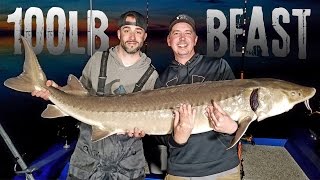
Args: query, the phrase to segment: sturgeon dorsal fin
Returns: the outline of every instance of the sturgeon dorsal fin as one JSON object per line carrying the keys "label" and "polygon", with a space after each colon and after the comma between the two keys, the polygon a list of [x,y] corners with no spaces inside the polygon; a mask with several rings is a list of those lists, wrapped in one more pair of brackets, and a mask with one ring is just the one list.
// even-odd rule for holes
{"label": "sturgeon dorsal fin", "polygon": [[98,141],[102,139],[112,135],[116,133],[115,131],[107,130],[102,130],[98,127],[96,126],[92,126],[92,133],[91,140],[94,142]]}
{"label": "sturgeon dorsal fin", "polygon": [[228,146],[227,150],[231,148],[239,141],[246,131],[251,123],[252,122],[255,120],[248,116],[244,118],[239,121],[238,130],[236,132],[235,136],[232,140],[229,147]]}
{"label": "sturgeon dorsal fin", "polygon": [[81,82],[78,79],[78,78],[71,74],[70,74],[68,78],[67,85],[62,87],[61,86],[61,90],[69,94],[71,94],[83,96],[88,95],[88,93],[87,89],[85,89]]}
{"label": "sturgeon dorsal fin", "polygon": [[42,112],[41,117],[46,118],[55,118],[69,116],[69,115],[60,110],[56,105],[48,104],[46,109]]}

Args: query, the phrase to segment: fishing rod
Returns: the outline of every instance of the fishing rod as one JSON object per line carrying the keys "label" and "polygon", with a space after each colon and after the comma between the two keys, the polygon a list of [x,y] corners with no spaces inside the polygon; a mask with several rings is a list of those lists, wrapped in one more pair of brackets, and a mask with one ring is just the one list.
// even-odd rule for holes
{"label": "fishing rod", "polygon": [[[148,33],[149,21],[149,0],[146,0],[146,20],[147,26],[146,33]],[[147,54],[148,45],[147,38],[145,41],[145,54]]]}
{"label": "fishing rod", "polygon": [[[244,79],[244,65],[245,61],[246,45],[246,39],[247,21],[247,0],[244,0],[243,14],[243,18],[242,29],[243,29],[242,36],[242,40],[241,55],[242,53],[241,60],[241,66],[240,75],[240,79]],[[245,175],[243,166],[242,149],[243,149],[241,140],[240,142],[239,140],[238,147],[238,155],[240,162],[240,172],[241,180]],[[250,141],[247,141],[252,143],[252,145],[254,145],[254,141],[252,140],[252,136],[249,137]],[[246,140],[248,140],[247,135],[243,135],[242,138]]]}
{"label": "fishing rod", "polygon": [[90,2],[90,56],[94,55],[93,54],[93,39],[92,35],[93,37],[93,31],[92,33],[93,29],[93,23],[92,10],[93,6],[92,8],[92,0],[90,0],[89,4]]}
{"label": "fishing rod", "polygon": [[27,165],[26,165],[21,156],[13,144],[11,140],[5,131],[1,124],[0,125],[0,133],[5,142],[13,155],[16,161],[20,166],[22,170],[23,171],[16,171],[16,163],[14,169],[15,173],[19,174],[23,174],[23,172],[26,176],[26,179],[29,180],[34,180],[32,173],[35,170],[33,169],[28,169]]}
{"label": "fishing rod", "polygon": [[247,22],[247,0],[244,0],[243,15],[243,22],[242,27],[243,25],[242,41],[242,46],[241,50],[242,56],[241,64],[240,77],[242,79],[244,79],[244,65],[245,61],[246,47],[246,38]]}

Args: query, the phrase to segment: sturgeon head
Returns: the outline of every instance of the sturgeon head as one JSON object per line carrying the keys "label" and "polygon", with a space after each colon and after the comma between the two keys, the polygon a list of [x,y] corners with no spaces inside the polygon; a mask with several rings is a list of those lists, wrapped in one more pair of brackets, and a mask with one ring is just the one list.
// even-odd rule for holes
{"label": "sturgeon head", "polygon": [[315,88],[303,86],[290,82],[277,79],[260,79],[259,82],[261,86],[260,87],[257,92],[256,100],[253,97],[252,101],[256,101],[258,103],[255,113],[257,114],[257,121],[263,120],[269,117],[275,116],[288,111],[294,107],[297,103],[306,102],[308,105],[308,100],[314,96],[316,92]]}
{"label": "sturgeon head", "polygon": [[[314,96],[316,92],[315,88],[303,86],[289,82],[277,79],[260,79],[251,79],[256,82],[250,96],[250,105],[256,116],[258,121],[265,120],[263,119],[281,114],[288,111],[294,107],[298,103],[304,102],[309,110],[311,109],[309,105],[308,100]],[[247,117],[239,120],[239,126],[234,138],[231,143],[228,149],[234,146],[240,139],[246,131],[251,123],[255,120],[251,117]]]}

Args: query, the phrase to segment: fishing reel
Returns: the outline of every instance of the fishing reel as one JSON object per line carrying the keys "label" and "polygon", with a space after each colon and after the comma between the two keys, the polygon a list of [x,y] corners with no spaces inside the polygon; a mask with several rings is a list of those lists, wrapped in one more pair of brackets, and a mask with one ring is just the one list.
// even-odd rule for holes
{"label": "fishing reel", "polygon": [[245,134],[241,137],[241,139],[240,140],[245,143],[252,144],[250,145],[255,145],[255,142],[253,137],[250,133],[249,135]]}

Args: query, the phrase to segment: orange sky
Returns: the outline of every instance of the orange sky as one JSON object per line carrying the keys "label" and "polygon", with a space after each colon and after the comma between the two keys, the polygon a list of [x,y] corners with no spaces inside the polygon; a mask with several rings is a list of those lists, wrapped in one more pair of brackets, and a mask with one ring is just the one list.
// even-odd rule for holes
{"label": "orange sky", "polygon": [[[8,36],[0,36],[0,53],[8,54],[12,54],[14,51],[14,36],[12,35]],[[80,47],[84,47],[86,50],[88,46],[87,41],[88,43],[87,38],[86,34],[84,35],[79,35],[78,38],[78,46]],[[116,36],[109,36],[109,47],[117,45],[119,42]],[[70,50],[69,47],[69,39],[67,36],[66,43],[65,52],[67,52]],[[99,47],[100,43],[99,40],[101,39],[97,38],[96,43],[96,47]],[[44,46],[43,51],[46,51],[46,42],[44,42]],[[57,42],[57,38],[56,36],[54,42]],[[33,43],[35,43],[35,39],[33,37]]]}
{"label": "orange sky", "polygon": [[[14,31],[14,23],[8,23],[5,21],[0,21],[0,30],[7,31]],[[87,23],[86,19],[79,19],[78,22],[78,31],[81,32],[86,32],[87,30]],[[109,26],[107,30],[109,32],[115,32],[117,29],[118,28],[116,22],[114,20],[110,20],[112,21],[109,21]],[[36,29],[36,25],[35,21],[33,21],[32,26],[33,26],[32,29]],[[57,21],[55,21],[55,24],[54,27],[56,31],[58,27]],[[67,19],[67,26],[66,28],[68,32],[69,30],[69,22]],[[100,25],[99,21],[96,22],[96,27],[99,27]],[[46,28],[46,25],[44,24],[45,27],[43,28]],[[20,28],[23,30],[23,27]]]}

